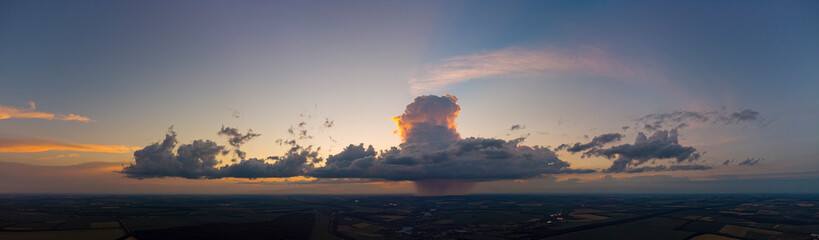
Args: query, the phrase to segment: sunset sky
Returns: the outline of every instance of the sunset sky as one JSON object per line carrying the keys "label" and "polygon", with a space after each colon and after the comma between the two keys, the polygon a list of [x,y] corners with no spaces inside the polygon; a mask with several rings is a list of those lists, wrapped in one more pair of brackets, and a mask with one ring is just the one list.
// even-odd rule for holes
{"label": "sunset sky", "polygon": [[[526,1],[500,2],[428,1],[257,1],[80,1],[1,1],[0,6],[0,193],[241,193],[288,194],[417,193],[425,183],[438,184],[440,179],[467,187],[466,193],[626,193],[819,192],[819,49],[819,2],[813,1],[619,1]],[[151,145],[165,140],[171,126],[179,144],[200,150],[195,140],[210,140],[217,164],[211,168],[197,168],[196,173],[142,165],[135,159],[183,161],[183,151],[173,148],[170,157],[152,152]],[[273,172],[294,146],[314,155],[293,174],[254,174],[225,167],[252,161]],[[342,151],[349,145],[373,146],[374,153],[357,158]],[[349,169],[359,159],[370,159],[363,168]],[[472,153],[456,146],[477,146]],[[385,152],[396,146],[394,158]],[[414,129],[418,137],[406,136]]]}

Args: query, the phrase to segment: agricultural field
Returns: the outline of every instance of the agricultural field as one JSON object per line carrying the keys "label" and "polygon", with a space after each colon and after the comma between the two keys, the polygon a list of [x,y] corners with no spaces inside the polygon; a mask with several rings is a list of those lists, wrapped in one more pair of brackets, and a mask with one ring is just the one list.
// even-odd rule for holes
{"label": "agricultural field", "polygon": [[819,230],[819,196],[815,195],[477,195],[434,197],[419,197],[407,195],[374,195],[340,196],[302,195],[285,196],[263,195],[216,196],[179,195],[119,196],[21,195],[0,195],[0,239],[558,239],[717,239],[815,239]]}

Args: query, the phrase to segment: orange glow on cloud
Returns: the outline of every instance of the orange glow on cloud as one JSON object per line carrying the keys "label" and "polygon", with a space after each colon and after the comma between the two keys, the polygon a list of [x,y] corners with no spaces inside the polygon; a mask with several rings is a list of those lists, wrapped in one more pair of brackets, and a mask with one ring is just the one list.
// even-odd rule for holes
{"label": "orange glow on cloud", "polygon": [[74,114],[56,114],[43,112],[39,112],[35,111],[36,107],[35,102],[29,102],[29,109],[19,108],[7,106],[0,105],[0,120],[4,119],[17,118],[40,119],[55,120],[72,121],[89,122],[94,121],[87,117]]}
{"label": "orange glow on cloud", "polygon": [[132,150],[132,148],[120,145],[105,145],[83,144],[69,143],[50,140],[32,140],[28,139],[24,140],[16,139],[0,139],[0,152],[39,152],[55,150],[64,151],[98,152],[117,153],[126,153]]}
{"label": "orange glow on cloud", "polygon": [[407,128],[411,128],[411,123],[402,123],[401,118],[401,116],[397,116],[390,119],[394,121],[395,121],[396,125],[397,125],[398,129],[393,132],[393,134],[400,134],[402,141],[406,141],[406,130]]}
{"label": "orange glow on cloud", "polygon": [[[455,123],[460,111],[460,107],[450,112],[437,112],[433,111],[429,112],[423,111],[414,111],[410,106],[412,103],[408,105],[406,112],[399,116],[391,118],[397,125],[398,129],[395,133],[400,134],[402,142],[406,142],[408,137],[413,131],[418,124],[423,124],[435,126],[445,126],[450,132],[457,133],[457,124]],[[458,98],[449,94],[442,96],[448,98],[457,104]]]}
{"label": "orange glow on cloud", "polygon": [[395,189],[405,187],[406,187],[412,182],[406,181],[391,181],[385,182],[387,181],[383,181],[379,182],[373,182],[363,183],[361,184],[376,186],[383,189]]}
{"label": "orange glow on cloud", "polygon": [[255,179],[235,178],[229,178],[215,179],[216,181],[237,182],[275,182],[279,183],[292,182],[309,182],[317,180],[317,178],[312,177],[298,176],[293,177],[279,178],[259,178]]}

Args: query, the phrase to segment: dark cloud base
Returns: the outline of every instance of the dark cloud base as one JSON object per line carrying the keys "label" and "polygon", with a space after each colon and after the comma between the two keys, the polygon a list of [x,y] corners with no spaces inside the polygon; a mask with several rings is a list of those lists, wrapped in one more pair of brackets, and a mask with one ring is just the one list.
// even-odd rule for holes
{"label": "dark cloud base", "polygon": [[[261,135],[251,132],[241,133],[238,129],[223,126],[216,134],[226,137],[232,151],[209,140],[198,140],[178,146],[175,132],[169,130],[163,141],[152,144],[134,153],[135,163],[123,168],[121,172],[132,178],[178,177],[194,179],[232,178],[276,178],[302,176],[318,178],[320,183],[337,179],[371,179],[395,181],[414,181],[420,192],[427,191],[469,189],[470,184],[458,183],[516,179],[527,179],[552,174],[597,172],[590,169],[573,169],[553,151],[547,147],[522,145],[524,138],[509,140],[490,138],[461,138],[454,123],[461,109],[457,104],[458,98],[451,95],[438,96],[430,95],[418,97],[407,106],[403,114],[394,118],[404,143],[386,150],[377,151],[371,146],[351,144],[338,153],[330,156],[326,160],[318,157],[318,148],[300,146],[296,141],[313,138],[307,131],[307,122],[302,122],[288,130],[293,139],[281,139],[276,142],[292,147],[283,155],[248,159],[240,149],[241,145]],[[712,169],[712,166],[693,164],[702,154],[692,147],[679,144],[677,129],[690,122],[716,122],[728,124],[750,121],[763,121],[759,114],[751,109],[729,114],[710,112],[681,112],[648,115],[640,119],[654,132],[649,138],[640,131],[632,144],[613,145],[626,135],[619,133],[608,133],[597,136],[587,143],[562,144],[555,151],[565,150],[570,153],[582,153],[581,157],[601,157],[613,159],[612,165],[602,171],[612,173],[620,172],[629,173]],[[232,152],[239,158],[224,166],[216,158]],[[738,164],[746,166],[759,164],[760,159],[748,159]],[[669,130],[656,129],[670,122],[677,125]],[[508,131],[524,130],[526,126],[515,124]],[[333,127],[334,121],[325,119],[323,127]],[[657,164],[656,160],[667,160],[671,162]],[[437,189],[426,186],[445,186]]]}
{"label": "dark cloud base", "polygon": [[365,149],[363,145],[349,145],[341,153],[328,157],[325,166],[311,171],[308,176],[323,178],[375,178],[389,180],[408,180],[415,181],[425,179],[460,179],[482,181],[488,180],[532,178],[544,174],[569,173],[583,173],[594,172],[594,170],[570,169],[568,163],[559,159],[555,153],[547,148],[537,146],[533,147],[519,145],[519,140],[505,141],[507,140],[477,138],[467,138],[455,142],[445,149],[437,151],[422,152],[414,151],[417,147],[407,143],[402,144],[400,149],[394,147],[377,155],[371,146]]}
{"label": "dark cloud base", "polygon": [[[303,147],[294,144],[289,151],[282,156],[275,156],[264,159],[251,158],[217,168],[220,163],[216,158],[227,153],[224,146],[220,146],[211,140],[196,140],[189,144],[183,144],[176,148],[177,142],[177,134],[170,129],[162,142],[155,143],[134,152],[135,163],[125,167],[120,171],[128,177],[142,179],[146,178],[179,177],[191,179],[211,179],[227,177],[244,178],[269,178],[303,176],[313,166],[309,163],[321,161],[317,152],[310,147]],[[237,138],[231,133],[231,142]],[[224,131],[224,126],[220,133]]]}
{"label": "dark cloud base", "polygon": [[[474,182],[507,179],[523,179],[536,177],[546,174],[595,172],[587,169],[571,169],[568,163],[559,159],[555,152],[545,147],[521,145],[523,138],[508,140],[489,138],[461,138],[454,121],[461,109],[457,104],[458,99],[453,95],[436,96],[431,95],[417,97],[400,116],[393,118],[397,123],[404,142],[397,147],[377,152],[370,146],[351,144],[338,154],[332,155],[325,160],[318,157],[318,149],[298,145],[296,141],[308,136],[304,122],[288,130],[293,139],[276,141],[292,147],[284,156],[275,156],[262,159],[253,158],[247,159],[240,149],[241,145],[260,135],[249,131],[243,134],[237,128],[223,127],[216,134],[228,137],[228,143],[239,158],[233,163],[221,166],[216,157],[232,152],[210,140],[197,140],[192,143],[177,146],[176,133],[170,130],[164,140],[134,152],[135,163],[122,169],[121,173],[133,178],[177,177],[196,179],[205,179],[231,177],[238,178],[266,178],[304,176],[325,179],[375,179],[397,181],[416,181],[420,191],[436,191],[423,182],[447,180],[452,184],[450,189],[468,189],[466,184],[457,184],[458,181]],[[334,124],[327,118],[322,126],[328,127]],[[524,128],[519,125],[516,129]]]}
{"label": "dark cloud base", "polygon": [[646,137],[645,133],[639,132],[633,144],[625,144],[613,146],[606,148],[604,146],[610,143],[619,141],[624,135],[617,133],[604,134],[594,138],[588,143],[563,144],[557,148],[558,150],[565,149],[571,153],[583,152],[581,157],[599,156],[614,160],[612,164],[608,169],[604,169],[603,172],[626,172],[633,173],[637,172],[658,171],[701,170],[711,169],[713,167],[702,165],[673,165],[669,166],[661,165],[655,166],[637,167],[652,160],[673,159],[675,164],[688,163],[699,159],[701,155],[695,148],[680,145],[678,141],[678,134],[676,129],[672,129],[667,131],[663,130],[657,131],[650,137]]}

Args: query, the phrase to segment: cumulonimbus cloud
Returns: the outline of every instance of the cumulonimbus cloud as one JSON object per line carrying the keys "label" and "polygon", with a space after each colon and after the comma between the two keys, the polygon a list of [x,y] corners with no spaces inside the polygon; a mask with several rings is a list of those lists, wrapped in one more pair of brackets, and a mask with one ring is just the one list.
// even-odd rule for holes
{"label": "cumulonimbus cloud", "polygon": [[408,150],[417,148],[395,148],[377,154],[371,147],[366,150],[362,145],[350,145],[338,154],[327,158],[326,166],[315,169],[308,174],[312,177],[327,178],[372,178],[388,180],[404,180],[417,181],[427,179],[449,179],[472,180],[523,179],[530,178],[545,174],[592,172],[592,170],[582,170],[570,169],[568,163],[559,159],[551,150],[541,147],[518,146],[519,142],[515,140],[509,141],[497,139],[475,138],[466,138],[455,142],[443,150],[423,152]]}
{"label": "cumulonimbus cloud", "polygon": [[[397,125],[402,141],[401,145],[379,151],[362,143],[349,145],[340,152],[323,159],[317,156],[319,148],[301,147],[296,142],[308,136],[304,122],[288,130],[293,139],[279,139],[277,143],[292,146],[283,156],[244,159],[223,165],[216,157],[230,153],[225,147],[209,140],[200,140],[178,145],[175,132],[169,130],[163,141],[152,144],[134,153],[135,163],[122,169],[121,173],[133,178],[178,177],[195,179],[230,178],[280,178],[301,176],[313,178],[317,182],[341,180],[341,182],[367,180],[414,181],[420,192],[436,194],[466,191],[476,182],[509,179],[528,179],[551,174],[596,172],[588,169],[573,169],[552,150],[547,147],[522,145],[524,138],[509,140],[490,138],[460,137],[455,121],[461,111],[457,97],[450,95],[438,96],[429,95],[416,97],[401,115],[393,118]],[[680,145],[676,127],[669,130],[657,130],[649,137],[643,132],[638,133],[634,143],[613,145],[626,136],[618,132],[598,135],[586,143],[563,144],[555,149],[576,153],[582,153],[582,157],[602,157],[613,159],[612,165],[602,171],[631,173],[664,171],[707,170],[712,166],[693,164],[702,154],[693,147]],[[250,131],[242,134],[237,128],[224,127],[216,134],[228,137],[228,143],[238,151],[241,145],[260,135]],[[651,115],[644,119],[658,119],[662,122],[713,121],[692,113],[676,113],[665,115]],[[758,112],[748,110],[726,115],[714,115],[718,121],[728,124],[760,119]],[[672,161],[655,165],[656,160],[672,159]],[[523,129],[522,125],[515,125],[510,130]],[[753,165],[759,161],[753,160],[744,165]]]}
{"label": "cumulonimbus cloud", "polygon": [[[239,154],[241,145],[260,135],[251,131],[242,134],[238,129],[223,126],[216,134],[228,137],[228,146],[223,146],[209,140],[198,140],[179,145],[175,132],[169,130],[164,139],[134,152],[135,162],[119,171],[132,179],[179,177],[192,179],[237,178],[272,178],[305,177],[312,180],[301,183],[357,182],[364,181],[413,181],[420,195],[465,194],[478,182],[499,180],[536,178],[556,174],[586,173],[597,172],[590,169],[573,169],[552,150],[546,147],[522,145],[524,138],[509,140],[490,138],[461,137],[455,121],[461,110],[457,97],[450,95],[439,96],[429,95],[416,97],[400,115],[392,118],[396,122],[402,141],[400,145],[379,151],[362,143],[349,145],[340,152],[324,159],[318,156],[319,148],[300,146],[297,141],[313,138],[307,132],[308,127],[302,122],[287,131],[293,139],[278,139],[277,144],[290,146],[289,150],[281,156],[245,159],[243,155],[228,164],[219,161],[219,156],[229,154],[227,147],[231,147]],[[643,120],[661,123],[657,127],[675,123],[669,130],[654,129],[650,137],[642,132],[638,133],[634,142],[629,144],[615,144],[626,136],[621,133],[609,133],[596,136],[586,143],[563,144],[554,150],[581,153],[583,157],[602,157],[614,160],[611,165],[602,172],[631,173],[712,169],[712,166],[696,164],[702,153],[693,147],[681,145],[678,140],[678,130],[681,124],[693,121],[715,121],[726,124],[759,121],[760,114],[750,109],[735,113],[713,115],[681,112],[646,116]],[[740,165],[756,165],[762,160],[748,159]],[[510,131],[523,129],[523,125],[512,125]],[[325,120],[324,127],[331,127],[333,122]]]}
{"label": "cumulonimbus cloud", "polygon": [[17,118],[38,119],[57,120],[70,121],[91,122],[94,121],[87,117],[74,114],[58,114],[42,112],[34,111],[36,110],[36,106],[34,102],[29,102],[29,108],[27,109],[0,105],[0,120],[5,119]]}
{"label": "cumulonimbus cloud", "polygon": [[[135,163],[124,168],[121,172],[132,178],[177,177],[200,179],[231,177],[238,178],[260,178],[306,176],[324,179],[340,179],[344,178],[416,181],[422,183],[447,181],[452,189],[467,186],[459,183],[503,179],[530,178],[545,174],[594,172],[593,170],[571,169],[568,163],[559,159],[553,151],[545,147],[521,145],[523,139],[509,140],[486,138],[461,138],[454,123],[460,109],[454,96],[422,96],[415,99],[400,116],[394,118],[400,130],[403,143],[388,150],[378,152],[371,146],[365,148],[363,144],[351,144],[339,153],[328,157],[326,161],[317,155],[318,150],[311,147],[300,147],[295,140],[280,140],[279,144],[287,144],[292,147],[285,155],[259,159],[253,158],[221,166],[217,159],[220,154],[226,154],[225,147],[208,140],[199,140],[177,146],[176,133],[170,130],[163,141],[152,144],[134,153]],[[247,134],[240,134],[237,129],[223,127],[218,133],[229,137],[231,144],[238,148]]]}
{"label": "cumulonimbus cloud", "polygon": [[458,116],[461,109],[457,103],[459,98],[449,94],[442,96],[435,96],[431,95],[418,97],[410,104],[406,108],[403,114],[392,118],[396,123],[398,127],[398,132],[406,146],[412,145],[417,148],[430,148],[430,150],[437,150],[445,148],[454,142],[461,139],[460,135],[457,131],[457,126],[455,121]]}
{"label": "cumulonimbus cloud", "polygon": [[0,139],[0,152],[40,152],[56,150],[57,151],[70,151],[93,152],[124,153],[131,151],[131,148],[120,145],[107,145],[85,144],[72,143],[48,139]]}
{"label": "cumulonimbus cloud", "polygon": [[[633,144],[625,144],[613,146],[606,148],[604,145],[618,141],[624,136],[618,133],[611,133],[598,136],[588,143],[576,143],[572,145],[564,144],[558,147],[558,150],[565,149],[572,153],[583,152],[582,157],[598,156],[615,159],[610,167],[603,172],[630,172],[663,171],[694,170],[705,170],[713,168],[709,166],[690,164],[691,162],[700,158],[701,154],[693,147],[680,145],[678,141],[678,134],[676,129],[656,131],[651,137],[647,137],[643,132],[639,132]],[[677,160],[670,166],[661,165],[655,166],[640,166],[651,160],[661,160],[664,159],[672,159]],[[680,165],[686,163],[688,165]]]}
{"label": "cumulonimbus cloud", "polygon": [[628,63],[614,58],[606,52],[596,48],[579,48],[572,51],[551,49],[530,50],[517,47],[512,47],[495,51],[469,55],[456,56],[442,60],[435,64],[426,67],[424,71],[414,78],[409,80],[412,90],[416,92],[441,89],[452,84],[478,79],[496,77],[534,77],[546,75],[577,74],[608,77],[630,82],[637,81],[643,83],[650,79],[655,80],[665,79],[659,74],[640,65]]}
{"label": "cumulonimbus cloud", "polygon": [[569,163],[560,160],[554,152],[547,148],[538,146],[527,146],[520,144],[524,139],[507,140],[488,138],[460,138],[454,121],[461,109],[457,104],[458,99],[451,95],[438,96],[431,95],[417,97],[406,109],[403,114],[395,118],[404,141],[399,146],[377,153],[371,146],[366,148],[361,144],[357,145],[351,144],[340,153],[327,158],[325,166],[315,169],[308,174],[313,177],[326,178],[370,178],[390,180],[402,180],[419,181],[431,179],[470,180],[476,181],[500,179],[519,179],[530,178],[545,174],[585,172],[594,172],[590,170],[569,169]]}

